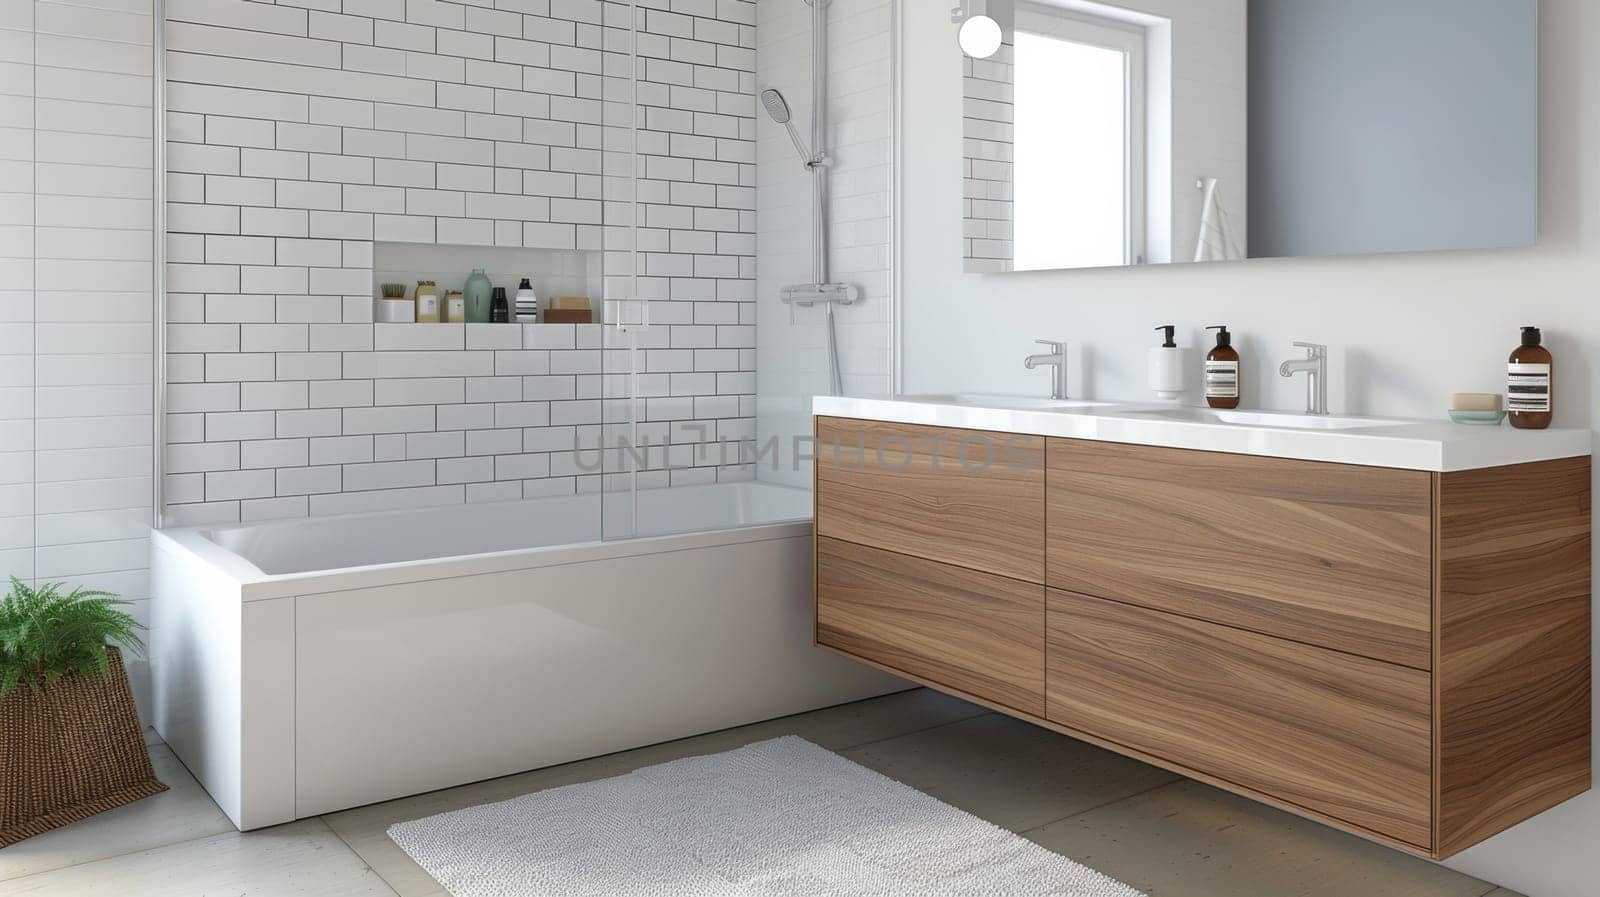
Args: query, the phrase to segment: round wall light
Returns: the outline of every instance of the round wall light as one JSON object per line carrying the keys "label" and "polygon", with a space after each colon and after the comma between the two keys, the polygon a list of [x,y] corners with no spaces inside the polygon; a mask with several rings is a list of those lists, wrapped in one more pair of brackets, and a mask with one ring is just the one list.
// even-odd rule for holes
{"label": "round wall light", "polygon": [[977,59],[988,59],[997,53],[1003,43],[1003,32],[997,21],[986,15],[976,15],[968,18],[962,23],[959,33],[959,42],[962,49],[967,55]]}

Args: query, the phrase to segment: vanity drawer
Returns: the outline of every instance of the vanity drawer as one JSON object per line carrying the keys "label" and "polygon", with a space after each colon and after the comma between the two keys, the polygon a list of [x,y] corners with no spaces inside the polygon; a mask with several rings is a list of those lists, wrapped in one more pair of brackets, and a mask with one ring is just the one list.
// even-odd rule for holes
{"label": "vanity drawer", "polygon": [[819,643],[1038,717],[1044,714],[1044,644],[1045,602],[1044,587],[819,536],[817,543],[816,638]]}
{"label": "vanity drawer", "polygon": [[824,536],[1035,583],[1044,583],[1045,549],[1044,517],[1045,441],[1042,437],[819,417],[816,421],[816,531]]}
{"label": "vanity drawer", "polygon": [[1432,664],[1432,474],[1419,472],[1051,438],[1048,448],[1048,586],[1197,618],[1424,670]]}
{"label": "vanity drawer", "polygon": [[1047,719],[1427,851],[1431,848],[1431,677],[1424,672],[1199,621],[1052,589],[1049,593]]}

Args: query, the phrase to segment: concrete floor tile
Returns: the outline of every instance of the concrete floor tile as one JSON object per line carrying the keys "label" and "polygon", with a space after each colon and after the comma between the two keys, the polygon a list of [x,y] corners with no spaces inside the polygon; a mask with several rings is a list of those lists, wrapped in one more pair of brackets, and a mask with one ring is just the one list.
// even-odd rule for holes
{"label": "concrete floor tile", "polygon": [[75,824],[40,835],[0,851],[0,882],[232,831],[232,824],[166,745],[157,745],[149,751],[157,778],[170,787],[166,792],[107,812]]}
{"label": "concrete floor tile", "polygon": [[0,897],[53,897],[102,895],[121,897],[375,897],[394,897],[394,892],[320,820],[310,820],[247,834],[235,832],[37,874],[0,883]]}
{"label": "concrete floor tile", "polygon": [[1177,780],[1173,774],[1000,714],[991,714],[845,751],[843,756],[1005,828],[1022,831]]}
{"label": "concrete floor tile", "polygon": [[1151,897],[1482,897],[1493,885],[1199,783],[1186,780],[1025,833],[1033,841],[1146,892]]}

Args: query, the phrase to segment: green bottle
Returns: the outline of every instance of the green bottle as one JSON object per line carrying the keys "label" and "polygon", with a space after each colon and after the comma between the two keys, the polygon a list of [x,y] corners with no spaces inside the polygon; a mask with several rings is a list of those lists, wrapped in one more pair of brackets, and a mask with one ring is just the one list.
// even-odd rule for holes
{"label": "green bottle", "polygon": [[464,291],[465,297],[465,320],[469,323],[486,323],[490,321],[492,294],[492,284],[482,267],[474,270],[466,282]]}

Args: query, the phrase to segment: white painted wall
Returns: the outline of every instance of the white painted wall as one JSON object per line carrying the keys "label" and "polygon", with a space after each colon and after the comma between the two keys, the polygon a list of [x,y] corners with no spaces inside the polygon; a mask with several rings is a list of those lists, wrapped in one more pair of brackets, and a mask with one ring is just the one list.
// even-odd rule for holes
{"label": "white painted wall", "polygon": [[[1278,409],[1302,408],[1304,385],[1275,376],[1295,338],[1331,344],[1331,399],[1335,411],[1439,417],[1453,391],[1499,391],[1505,362],[1523,324],[1542,324],[1558,363],[1557,425],[1590,427],[1600,414],[1593,369],[1600,360],[1600,307],[1592,296],[1600,279],[1600,94],[1591,88],[1600,81],[1600,6],[1584,0],[1546,0],[1542,25],[1542,242],[1535,249],[1030,274],[963,275],[961,253],[960,63],[946,4],[905,3],[904,128],[900,136],[905,183],[918,186],[903,193],[903,366],[907,391],[981,390],[1046,395],[1049,372],[1025,372],[1020,361],[1038,337],[1072,340],[1077,395],[1147,399],[1145,358],[1156,325],[1174,322],[1189,347],[1209,345],[1199,328],[1220,322],[1233,325],[1244,361],[1245,405]],[[1590,897],[1600,876],[1600,795],[1591,792],[1459,856],[1449,865],[1537,897]],[[1197,367],[1189,378],[1188,402],[1199,402]]]}
{"label": "white painted wall", "polygon": [[[1535,243],[1538,230],[1536,117],[1539,0],[1312,0],[1250,0],[1251,117],[1258,125],[1251,138],[1252,216],[1260,231],[1252,252],[1262,258],[1402,251],[1523,247]],[[1401,152],[1428,160],[1416,166],[1386,164]]]}

